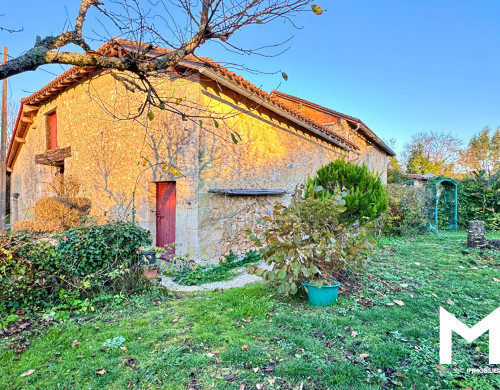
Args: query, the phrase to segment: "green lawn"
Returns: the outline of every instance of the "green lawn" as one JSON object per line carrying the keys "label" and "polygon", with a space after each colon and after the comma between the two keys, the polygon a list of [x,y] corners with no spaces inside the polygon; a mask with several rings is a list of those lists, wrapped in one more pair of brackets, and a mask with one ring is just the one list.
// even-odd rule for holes
{"label": "green lawn", "polygon": [[[29,329],[16,340],[1,338],[0,347],[0,389],[157,389],[356,389],[402,388],[409,389],[500,389],[500,376],[493,374],[466,374],[467,368],[488,367],[488,338],[485,334],[470,345],[456,337],[453,347],[455,366],[439,366],[439,307],[443,306],[470,327],[498,307],[500,283],[492,278],[500,278],[500,253],[471,251],[465,247],[465,233],[440,233],[411,238],[382,239],[381,248],[359,276],[359,289],[351,295],[343,294],[335,306],[328,308],[312,308],[299,299],[284,299],[262,283],[232,290],[173,296],[160,302],[147,295],[134,297],[98,311],[49,326],[45,330]],[[29,348],[20,354],[6,347],[29,342]],[[102,346],[106,341],[121,336],[126,340],[113,346]],[[30,376],[21,377],[27,370],[36,370]],[[403,301],[404,306],[396,305],[393,300]]]}

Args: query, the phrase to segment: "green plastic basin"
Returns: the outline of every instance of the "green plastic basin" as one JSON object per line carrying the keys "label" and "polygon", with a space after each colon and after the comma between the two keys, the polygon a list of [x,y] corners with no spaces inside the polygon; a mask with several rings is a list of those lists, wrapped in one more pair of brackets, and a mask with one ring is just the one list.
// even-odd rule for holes
{"label": "green plastic basin", "polygon": [[338,294],[338,290],[342,283],[337,283],[339,284],[329,286],[325,285],[320,288],[319,289],[316,285],[305,282],[301,283],[305,287],[308,294],[308,302],[313,306],[329,306],[333,304],[337,299]]}

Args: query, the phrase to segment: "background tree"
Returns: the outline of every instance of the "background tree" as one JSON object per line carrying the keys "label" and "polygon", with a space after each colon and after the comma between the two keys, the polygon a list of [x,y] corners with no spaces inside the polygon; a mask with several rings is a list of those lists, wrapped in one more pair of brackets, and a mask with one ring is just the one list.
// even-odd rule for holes
{"label": "background tree", "polygon": [[490,136],[491,129],[486,127],[471,138],[466,149],[461,154],[461,164],[464,169],[469,172],[483,172],[488,178],[500,170],[500,127]]}
{"label": "background tree", "polygon": [[[390,156],[387,160],[387,184],[399,184],[403,183],[408,180],[408,178],[404,171],[404,170],[399,161],[397,156]],[[396,150],[396,139],[392,138],[384,141],[392,150]]]}
{"label": "background tree", "polygon": [[457,174],[457,165],[460,158],[460,153],[462,142],[460,139],[456,138],[450,133],[431,132],[422,132],[413,136],[411,141],[405,145],[405,150],[404,154],[406,161],[406,169],[408,173],[432,173],[438,175],[453,176]]}

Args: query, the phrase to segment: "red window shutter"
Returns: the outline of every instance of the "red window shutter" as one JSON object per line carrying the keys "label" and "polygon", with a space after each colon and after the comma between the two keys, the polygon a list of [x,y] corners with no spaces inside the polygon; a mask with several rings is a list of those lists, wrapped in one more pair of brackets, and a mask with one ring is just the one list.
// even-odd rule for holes
{"label": "red window shutter", "polygon": [[57,117],[55,112],[48,116],[49,124],[49,144],[50,150],[54,150],[57,149]]}

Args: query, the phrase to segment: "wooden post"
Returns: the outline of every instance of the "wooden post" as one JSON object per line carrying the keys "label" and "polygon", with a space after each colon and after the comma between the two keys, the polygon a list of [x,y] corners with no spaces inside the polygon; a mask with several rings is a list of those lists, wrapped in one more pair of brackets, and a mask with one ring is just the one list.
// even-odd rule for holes
{"label": "wooden post", "polygon": [[[6,211],[7,195],[6,160],[7,136],[7,78],[3,79],[2,98],[1,125],[0,149],[0,230],[6,227]],[[7,47],[4,47],[3,52],[3,62],[7,62],[8,58],[8,51]]]}

